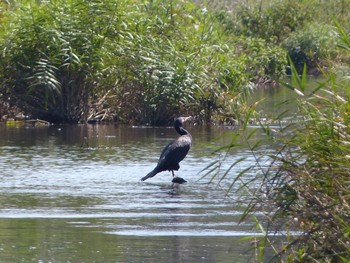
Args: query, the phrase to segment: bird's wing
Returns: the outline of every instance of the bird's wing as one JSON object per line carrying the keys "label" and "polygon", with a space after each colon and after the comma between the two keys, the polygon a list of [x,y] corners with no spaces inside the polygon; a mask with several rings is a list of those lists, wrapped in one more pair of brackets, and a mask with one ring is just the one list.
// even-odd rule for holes
{"label": "bird's wing", "polygon": [[171,151],[171,147],[174,143],[176,140],[171,141],[168,145],[167,145],[164,147],[161,153],[159,160],[159,162],[163,159],[164,159],[165,156],[167,156],[169,151]]}
{"label": "bird's wing", "polygon": [[160,157],[157,167],[161,170],[177,170],[179,165],[179,162],[183,160],[187,154],[190,148],[191,144],[190,142],[185,142],[181,140],[180,141],[179,138],[172,142],[167,145],[163,150]]}

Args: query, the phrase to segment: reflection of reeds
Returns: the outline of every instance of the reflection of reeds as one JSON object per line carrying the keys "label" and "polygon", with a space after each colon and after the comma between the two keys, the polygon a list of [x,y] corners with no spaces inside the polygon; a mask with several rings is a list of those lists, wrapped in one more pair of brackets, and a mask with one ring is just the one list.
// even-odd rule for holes
{"label": "reflection of reeds", "polygon": [[8,119],[10,120],[6,120],[3,122],[7,125],[5,126],[18,127],[45,127],[50,126],[50,123],[46,121],[38,119],[24,120],[20,120]]}

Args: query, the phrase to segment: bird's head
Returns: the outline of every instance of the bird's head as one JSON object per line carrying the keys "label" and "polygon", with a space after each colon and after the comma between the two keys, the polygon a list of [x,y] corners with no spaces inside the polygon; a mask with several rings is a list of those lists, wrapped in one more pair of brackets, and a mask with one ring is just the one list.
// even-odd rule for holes
{"label": "bird's head", "polygon": [[176,118],[174,122],[175,122],[175,126],[178,124],[182,125],[183,123],[192,121],[193,120],[192,116],[187,116],[189,117],[180,117]]}

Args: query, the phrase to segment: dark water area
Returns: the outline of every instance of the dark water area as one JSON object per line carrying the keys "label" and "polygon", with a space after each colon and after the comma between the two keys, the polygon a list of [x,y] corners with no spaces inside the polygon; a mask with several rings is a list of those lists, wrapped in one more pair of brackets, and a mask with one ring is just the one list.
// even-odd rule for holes
{"label": "dark water area", "polygon": [[[173,128],[132,127],[108,125],[69,125],[34,128],[30,127],[10,127],[0,124],[0,166],[1,170],[0,193],[0,262],[252,262],[254,257],[249,240],[241,239],[255,234],[253,223],[238,224],[244,208],[237,204],[234,197],[227,198],[222,190],[214,184],[209,186],[206,178],[199,180],[203,176],[198,173],[214,160],[209,154],[216,148],[229,142],[233,132],[222,127],[189,127],[194,139],[192,148],[176,174],[189,181],[179,189],[172,189],[171,173],[164,172],[144,182],[139,179],[153,169],[164,145],[177,136]],[[232,153],[233,159],[250,154],[243,148]]]}

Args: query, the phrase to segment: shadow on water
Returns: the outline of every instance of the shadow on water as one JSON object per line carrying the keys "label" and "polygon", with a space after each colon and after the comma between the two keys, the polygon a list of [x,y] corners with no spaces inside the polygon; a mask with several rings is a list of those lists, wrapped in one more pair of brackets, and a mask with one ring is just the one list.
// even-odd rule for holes
{"label": "shadow on water", "polygon": [[[17,128],[0,125],[0,159],[1,171],[0,194],[0,262],[184,262],[238,262],[251,262],[253,255],[248,241],[241,241],[242,236],[253,235],[253,224],[238,224],[243,208],[236,204],[234,197],[230,199],[226,198],[222,191],[214,186],[208,186],[198,173],[213,160],[207,155],[217,147],[230,141],[230,136],[224,136],[228,131],[220,127],[208,129],[197,127],[190,127],[194,140],[194,145],[177,174],[189,182],[176,190],[172,188],[170,173],[164,172],[144,182],[140,182],[140,178],[154,168],[161,150],[165,144],[176,136],[175,131],[171,128],[127,127],[108,125],[95,125],[55,126],[43,128]],[[231,156],[237,158],[247,154],[243,148]]]}

